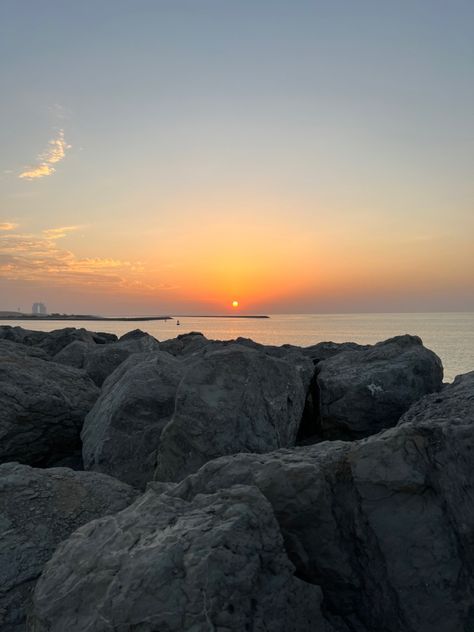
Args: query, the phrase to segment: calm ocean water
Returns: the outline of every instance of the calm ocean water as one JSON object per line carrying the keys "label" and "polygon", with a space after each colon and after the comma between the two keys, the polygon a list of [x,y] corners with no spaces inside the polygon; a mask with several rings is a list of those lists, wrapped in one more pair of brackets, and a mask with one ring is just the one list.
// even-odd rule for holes
{"label": "calm ocean water", "polygon": [[133,323],[121,322],[45,321],[38,322],[26,321],[4,321],[0,324],[20,325],[26,328],[48,331],[67,326],[83,327],[122,335],[131,329],[138,327],[148,332],[160,340],[164,340],[186,332],[199,331],[209,338],[220,339],[229,339],[241,336],[263,343],[280,345],[286,343],[306,346],[322,341],[372,343],[400,334],[408,333],[420,336],[427,347],[435,351],[443,361],[446,381],[452,381],[457,374],[474,370],[474,313],[421,313],[413,314],[333,314],[273,315],[268,319],[241,319],[180,317],[180,326],[176,326],[176,321],[154,321]]}

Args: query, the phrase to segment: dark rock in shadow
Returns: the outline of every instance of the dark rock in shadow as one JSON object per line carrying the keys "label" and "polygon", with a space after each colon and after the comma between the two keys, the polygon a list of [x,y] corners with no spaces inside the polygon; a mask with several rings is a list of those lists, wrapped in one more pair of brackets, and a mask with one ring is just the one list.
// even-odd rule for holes
{"label": "dark rock in shadow", "polygon": [[40,466],[47,466],[77,451],[80,447],[80,432],[86,415],[92,407],[99,394],[98,388],[83,371],[20,353],[0,356],[0,462],[13,461]]}
{"label": "dark rock in shadow", "polygon": [[300,631],[331,632],[331,628],[320,611],[321,594],[319,589],[294,577],[293,568],[284,551],[281,536],[270,505],[255,487],[236,486],[210,495],[199,495],[189,502],[150,490],[133,505],[115,516],[94,521],[80,529],[58,548],[36,586],[30,629],[35,632],[63,632],[67,630],[88,630],[95,632],[126,630],[181,632],[216,630],[275,632]]}
{"label": "dark rock in shadow", "polygon": [[78,527],[96,518],[119,511],[133,502],[138,494],[132,488],[109,477],[93,473],[76,472],[63,468],[40,470],[15,463],[0,465],[0,629],[4,632],[23,632],[26,628],[26,612],[30,604],[31,592],[45,564],[59,543],[66,538]]}

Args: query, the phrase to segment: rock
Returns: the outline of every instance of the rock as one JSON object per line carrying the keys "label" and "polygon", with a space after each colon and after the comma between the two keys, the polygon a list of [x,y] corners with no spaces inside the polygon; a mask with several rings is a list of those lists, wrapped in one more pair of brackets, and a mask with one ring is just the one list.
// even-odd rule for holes
{"label": "rock", "polygon": [[82,457],[82,449],[78,449],[66,456],[52,462],[48,467],[54,468],[58,468],[62,467],[67,468],[78,471],[83,471],[84,469]]}
{"label": "rock", "polygon": [[459,420],[462,424],[467,419],[472,419],[474,424],[474,371],[465,374],[459,375],[455,378],[453,383],[444,385],[441,391],[426,396],[414,403],[409,409],[401,418],[399,424],[410,422],[415,424],[436,421],[448,421],[455,424]]}
{"label": "rock", "polygon": [[97,385],[101,386],[107,377],[126,359],[134,353],[141,353],[159,350],[159,343],[155,338],[146,334],[123,338],[117,342],[100,345],[86,343],[82,341],[74,341],[54,356],[54,361],[79,368],[83,368],[86,372]]}
{"label": "rock", "polygon": [[322,438],[351,440],[364,437],[396,424],[400,417],[412,403],[429,393],[441,390],[443,370],[440,359],[431,351],[423,347],[421,340],[415,336],[404,335],[393,338],[365,349],[343,351],[317,364],[317,384],[320,395],[318,433]]}
{"label": "rock", "polygon": [[[287,552],[296,569],[298,577],[316,584],[326,563],[323,556],[323,550],[327,552],[327,571],[329,576],[336,557],[338,573],[342,573],[341,566],[346,573],[349,581],[352,575],[348,561],[345,567],[342,561],[348,556],[341,542],[345,542],[344,530],[347,526],[347,522],[338,527],[338,521],[343,515],[343,500],[350,481],[350,469],[346,463],[350,450],[355,444],[333,441],[311,446],[280,450],[266,454],[235,454],[210,461],[194,474],[188,477],[167,492],[189,501],[199,494],[207,494],[236,485],[246,485],[257,486],[271,504],[283,535]],[[335,496],[339,489],[341,493],[341,501]],[[327,579],[322,585],[323,591],[327,586]],[[340,599],[344,600],[344,594],[340,591]]]}
{"label": "rock", "polygon": [[130,340],[134,340],[145,337],[149,336],[149,334],[137,328],[138,329],[132,330],[123,335],[119,338],[119,341],[122,342]]}
{"label": "rock", "polygon": [[0,629],[4,632],[23,632],[25,628],[25,613],[30,601],[30,594],[45,563],[50,558],[59,542],[68,537],[75,529],[91,520],[123,509],[135,500],[136,492],[126,485],[109,477],[93,473],[79,473],[66,469],[40,470],[14,463],[0,465]]}
{"label": "rock", "polygon": [[53,358],[55,362],[68,366],[80,369],[84,368],[85,361],[87,357],[95,348],[95,344],[79,340],[75,340],[59,351]]}
{"label": "rock", "polygon": [[14,327],[10,326],[0,326],[0,339],[5,339],[32,346],[36,346],[44,350],[49,356],[53,356],[72,342],[77,340],[97,344],[106,344],[117,340],[117,335],[101,332],[95,332],[89,331],[83,328],[79,329],[72,327],[55,330],[49,332],[28,330],[18,326]]}
{"label": "rock", "polygon": [[149,481],[146,486],[147,491],[151,490],[155,492],[155,493],[159,495],[165,493],[169,493],[177,487],[177,483],[162,482],[154,481]]}
{"label": "rock", "polygon": [[60,351],[72,342],[77,340],[88,343],[95,344],[104,344],[118,340],[114,334],[98,333],[87,330],[83,328],[78,329],[69,327],[46,333],[39,346],[52,356],[54,356]]}
{"label": "rock", "polygon": [[[186,356],[186,362],[163,351],[131,358],[122,364],[105,382],[101,396],[87,417],[82,434],[84,468],[110,474],[142,489],[153,476],[154,466],[158,463],[156,476],[161,480],[179,480],[210,458],[243,450],[260,452],[294,444],[304,411],[306,394],[313,370],[311,362],[300,354],[285,352],[284,358],[274,358],[264,352],[233,343],[211,348],[207,347]],[[103,349],[105,354],[115,347],[125,343],[120,342]],[[146,337],[126,344],[142,343]],[[164,436],[167,444],[160,447]],[[161,435],[166,426],[166,435]]]}
{"label": "rock", "polygon": [[91,333],[96,344],[109,344],[117,341],[118,339],[117,335],[107,332],[89,332]]}
{"label": "rock", "polygon": [[278,448],[294,445],[305,407],[306,395],[313,372],[313,364],[301,354],[298,361],[292,356],[291,361],[273,357],[261,351],[234,344],[219,350],[195,356],[189,364],[178,388],[173,416],[161,435],[157,458],[156,480],[177,481],[196,470],[207,461],[222,455],[240,452],[267,452]]}
{"label": "rock", "polygon": [[321,586],[327,617],[346,623],[347,629],[367,632],[454,632],[471,629],[474,613],[472,595],[474,591],[474,462],[471,455],[474,442],[474,372],[460,377],[438,395],[431,395],[414,404],[397,426],[369,438],[353,442],[325,442],[314,446],[279,451],[266,455],[242,454],[221,458],[208,463],[167,493],[187,500],[238,484],[256,485],[271,503],[285,540],[288,556],[295,565],[298,577]]}
{"label": "rock", "polygon": [[57,632],[86,630],[92,632],[139,630],[143,632],[204,632],[209,630],[293,632],[327,632],[331,629],[320,613],[320,589],[297,579],[283,549],[280,533],[269,504],[255,488],[240,486],[210,495],[201,495],[189,502],[150,490],[132,506],[114,516],[93,521],[81,528],[59,546],[36,585],[33,610],[29,623],[30,632]]}
{"label": "rock", "polygon": [[44,339],[46,332],[30,330],[25,329],[19,326],[2,325],[0,328],[0,339],[22,344],[29,345],[39,344]]}
{"label": "rock", "polygon": [[23,357],[27,356],[39,358],[45,360],[50,360],[50,356],[44,351],[42,349],[30,346],[7,339],[0,339],[0,359],[8,356],[12,357],[19,356]]}
{"label": "rock", "polygon": [[157,450],[163,428],[169,421],[174,411],[176,390],[182,377],[184,367],[176,358],[164,352],[159,352],[141,356],[134,355],[120,365],[112,375],[106,380],[100,397],[86,418],[82,432],[84,468],[110,474],[132,485],[143,488],[149,480],[153,479]]}
{"label": "rock", "polygon": [[80,431],[85,417],[93,405],[99,393],[97,388],[84,372],[39,358],[16,354],[0,356],[0,462],[17,461],[28,464],[46,466],[72,453],[80,447]]}
{"label": "rock", "polygon": [[178,335],[176,338],[171,339],[160,342],[160,349],[175,356],[186,356],[202,349],[211,342],[200,332],[190,332],[190,333]]}
{"label": "rock", "polygon": [[360,351],[369,349],[371,345],[362,345],[352,342],[339,343],[331,342],[321,342],[314,345],[301,349],[303,353],[312,359],[315,364],[328,359],[344,351]]}

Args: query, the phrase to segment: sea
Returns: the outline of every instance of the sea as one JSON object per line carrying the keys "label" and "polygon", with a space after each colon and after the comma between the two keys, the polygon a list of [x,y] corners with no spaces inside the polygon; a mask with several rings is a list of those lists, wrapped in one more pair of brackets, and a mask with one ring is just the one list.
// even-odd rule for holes
{"label": "sea", "polygon": [[407,333],[420,336],[426,346],[436,352],[443,362],[445,382],[451,382],[456,375],[474,370],[474,312],[456,313],[311,314],[275,314],[263,319],[186,316],[175,317],[171,320],[130,322],[109,321],[91,322],[69,320],[65,321],[1,321],[0,324],[18,325],[31,329],[47,331],[64,327],[80,327],[113,333],[120,336],[132,329],[139,328],[162,340],[172,338],[180,334],[197,331],[212,339],[228,340],[240,336],[252,339],[260,343],[278,345],[288,343],[301,346],[307,346],[323,341],[345,342],[352,341],[363,344],[372,344],[394,336]]}

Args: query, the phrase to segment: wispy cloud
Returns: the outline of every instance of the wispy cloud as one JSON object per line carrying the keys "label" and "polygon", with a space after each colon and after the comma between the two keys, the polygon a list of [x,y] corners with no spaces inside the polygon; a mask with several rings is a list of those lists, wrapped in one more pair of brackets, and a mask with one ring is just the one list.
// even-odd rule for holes
{"label": "wispy cloud", "polygon": [[58,286],[94,288],[101,291],[119,291],[145,294],[174,289],[176,287],[160,282],[149,282],[144,264],[139,261],[129,261],[110,258],[79,258],[71,251],[61,247],[60,240],[69,234],[84,227],[79,225],[45,229],[40,234],[16,233],[4,231],[0,235],[0,278],[14,282],[24,281],[29,282],[40,282]]}
{"label": "wispy cloud", "polygon": [[85,227],[81,225],[70,225],[72,226],[67,226],[55,228],[48,229],[44,230],[42,234],[48,239],[54,240],[63,238],[69,233],[74,232]]}
{"label": "wispy cloud", "polygon": [[0,231],[10,231],[15,229],[18,225],[14,223],[10,222],[4,222],[0,223]]}
{"label": "wispy cloud", "polygon": [[47,149],[38,156],[36,164],[27,168],[19,174],[19,178],[22,179],[32,180],[52,175],[56,170],[54,165],[64,159],[67,150],[71,148],[71,145],[67,144],[64,134],[64,130],[60,129],[57,136],[49,141]]}

